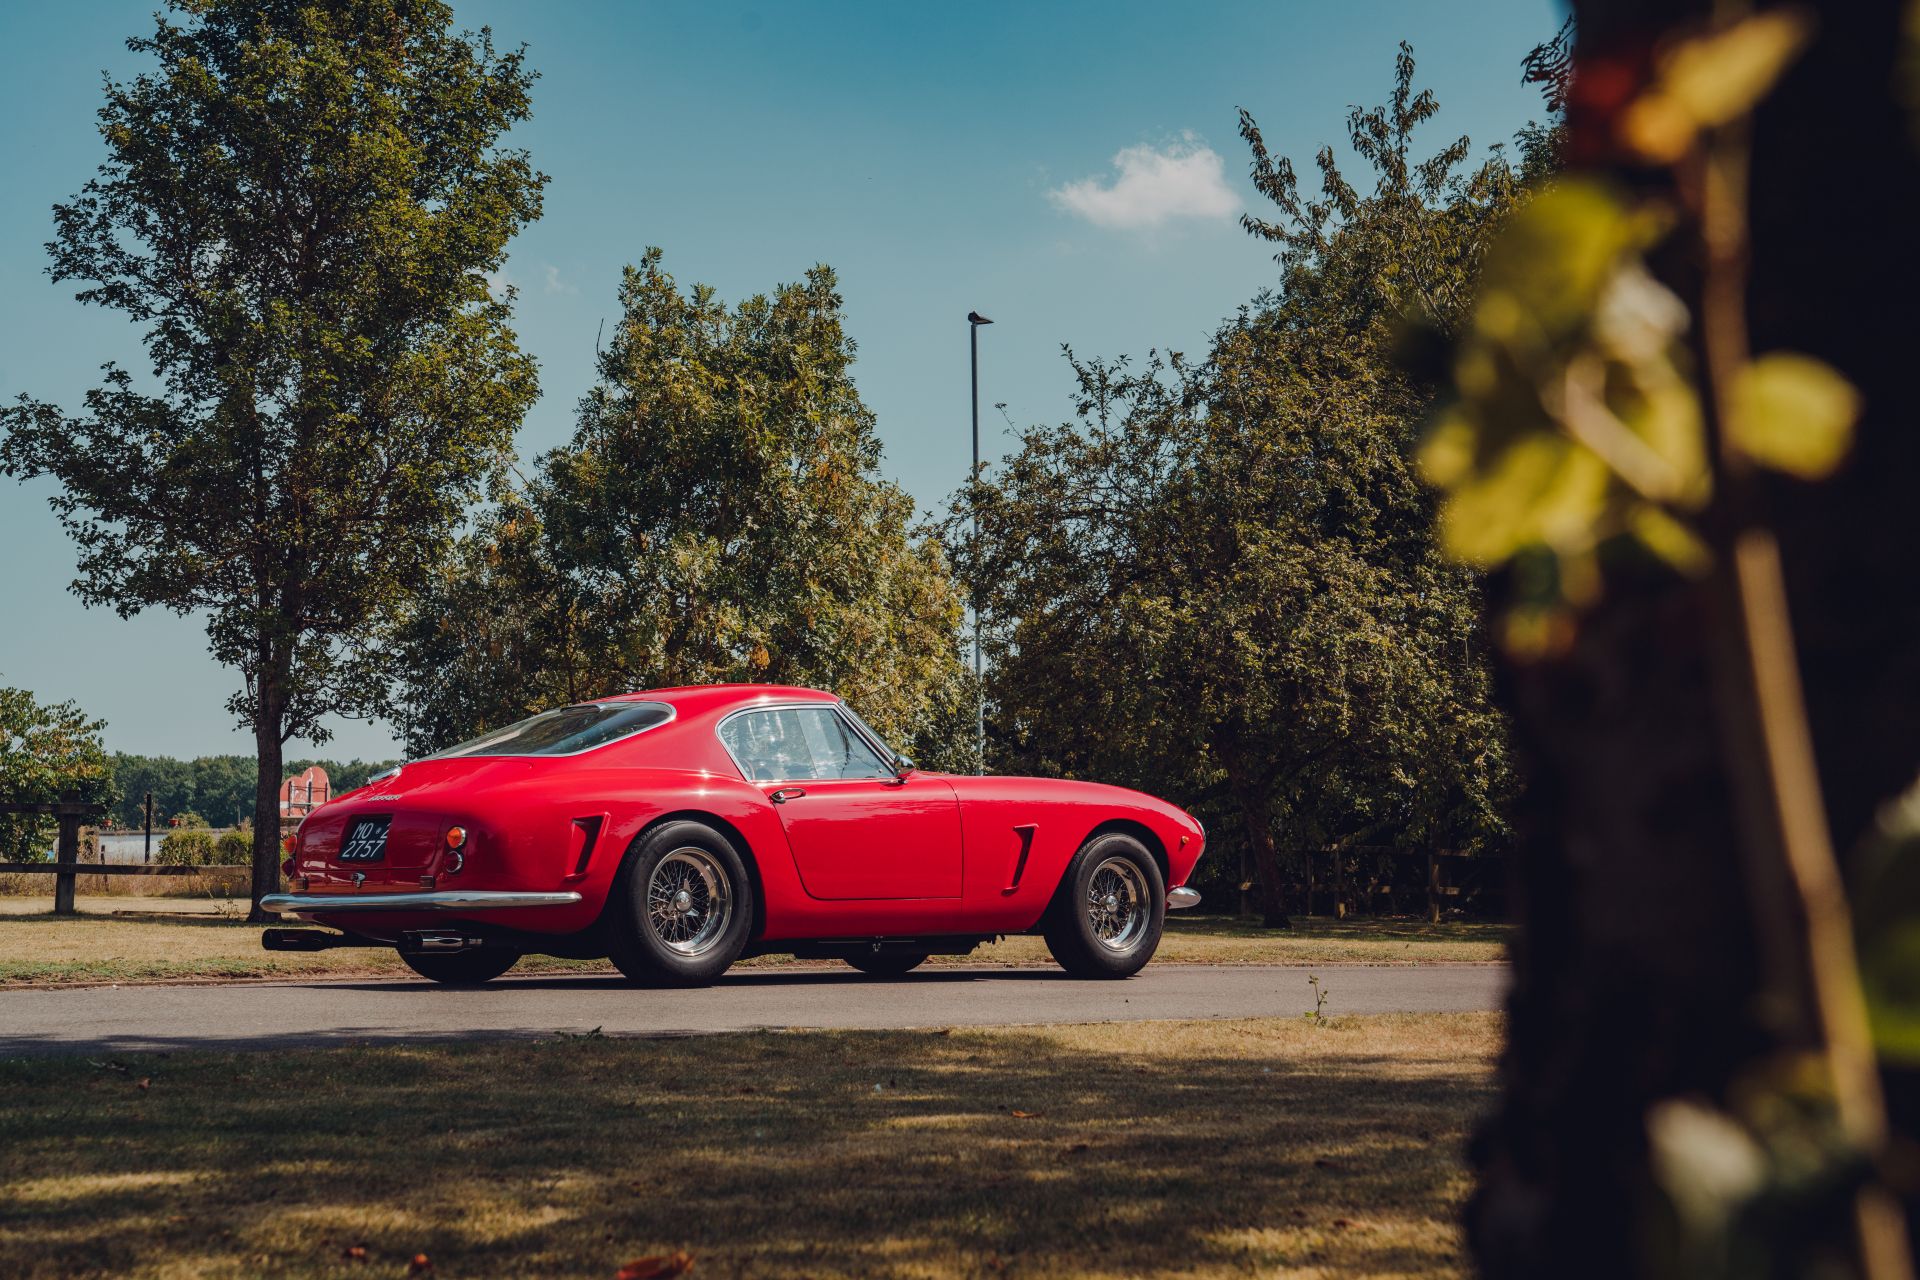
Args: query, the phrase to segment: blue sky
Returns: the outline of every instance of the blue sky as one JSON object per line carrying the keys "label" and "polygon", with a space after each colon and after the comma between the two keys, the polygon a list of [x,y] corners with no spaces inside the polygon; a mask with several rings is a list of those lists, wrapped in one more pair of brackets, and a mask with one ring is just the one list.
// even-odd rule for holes
{"label": "blue sky", "polygon": [[[1252,109],[1272,146],[1305,167],[1320,143],[1341,140],[1347,108],[1386,96],[1396,41],[1407,38],[1442,105],[1430,142],[1464,132],[1482,149],[1541,114],[1537,93],[1519,84],[1520,58],[1560,23],[1554,0],[1165,4],[1130,3],[902,4],[524,3],[455,0],[462,26],[491,26],[501,44],[527,43],[539,80],[533,121],[512,135],[550,176],[545,217],[516,240],[506,274],[520,291],[516,328],[540,363],[543,395],[519,434],[523,457],[565,440],[622,267],[656,244],[681,282],[707,281],[730,300],[795,278],[816,261],[837,268],[860,353],[856,375],[886,443],[884,470],[931,512],[963,478],[969,457],[965,312],[976,308],[997,322],[982,334],[983,447],[994,456],[1011,444],[1009,428],[1071,415],[1063,342],[1088,355],[1203,350],[1212,327],[1276,277],[1268,248],[1237,228],[1239,212],[1259,208],[1236,129],[1236,107]],[[0,287],[0,397],[27,393],[75,407],[108,358],[144,371],[136,333],[118,314],[82,307],[44,275],[51,206],[84,184],[103,154],[94,127],[102,70],[122,77],[141,68],[122,41],[148,27],[153,2],[0,8]],[[0,682],[77,703],[106,722],[109,749],[182,755],[252,750],[223,707],[238,678],[207,657],[200,621],[155,613],[128,621],[70,598],[74,552],[45,504],[51,486],[0,481],[0,592],[9,616],[0,633]],[[384,725],[338,722],[327,755],[386,756],[392,741]]]}

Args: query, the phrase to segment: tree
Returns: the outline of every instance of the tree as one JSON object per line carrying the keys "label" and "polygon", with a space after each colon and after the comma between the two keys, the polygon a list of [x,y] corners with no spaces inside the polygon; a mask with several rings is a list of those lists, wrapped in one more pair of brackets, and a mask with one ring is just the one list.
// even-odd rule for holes
{"label": "tree", "polygon": [[965,577],[979,589],[992,655],[993,741],[1003,764],[1101,776],[1178,795],[1226,818],[1251,852],[1268,925],[1286,925],[1284,842],[1299,849],[1370,840],[1475,848],[1499,837],[1499,801],[1509,787],[1501,725],[1488,704],[1475,578],[1441,556],[1433,534],[1434,503],[1413,472],[1409,456],[1433,390],[1400,370],[1393,355],[1408,317],[1443,333],[1458,324],[1485,241],[1522,198],[1529,175],[1498,154],[1465,174],[1466,138],[1416,163],[1412,135],[1438,108],[1430,92],[1415,92],[1412,52],[1402,45],[1389,104],[1351,113],[1348,139],[1375,171],[1374,190],[1358,194],[1326,148],[1320,152],[1323,199],[1303,199],[1291,164],[1268,154],[1255,120],[1242,114],[1257,186],[1278,206],[1278,222],[1247,219],[1249,231],[1279,244],[1283,283],[1217,332],[1205,363],[1159,358],[1137,373],[1124,363],[1077,362],[1081,423],[1029,432],[998,479],[965,492],[948,529]]}
{"label": "tree", "polygon": [[[144,798],[150,793],[154,799],[156,824],[163,824],[168,816],[194,807],[196,803],[190,763],[170,758],[114,753],[111,760],[116,783],[117,796],[112,816],[121,826],[138,827],[144,823]],[[253,792],[250,774],[245,793],[246,803],[250,804]]]}
{"label": "tree", "polygon": [[[114,752],[111,761],[118,797],[111,812],[115,821],[127,828],[140,828],[145,820],[145,797],[153,795],[156,825],[164,826],[171,818],[190,811],[202,812],[224,826],[252,810],[258,781],[256,762],[252,757],[236,755],[198,757],[188,760]],[[296,776],[314,764],[326,769],[335,795],[361,786],[370,776],[399,762],[334,761],[311,759],[285,761],[284,776]]]}
{"label": "tree", "polygon": [[[16,803],[45,804],[68,798],[96,802],[108,799],[114,777],[99,740],[103,722],[89,720],[74,703],[42,704],[23,688],[0,688],[0,799]],[[45,861],[57,823],[51,815],[0,815],[0,861]]]}
{"label": "tree", "polygon": [[881,446],[849,373],[855,353],[830,269],[728,308],[705,285],[681,291],[651,248],[620,285],[622,318],[599,362],[600,381],[581,402],[572,442],[543,456],[524,491],[509,492],[451,559],[397,642],[395,709],[412,751],[425,751],[552,705],[636,688],[721,681],[812,684],[840,692],[882,732],[931,763],[966,764],[961,725],[970,706],[956,639],[962,604],[935,540],[913,534],[911,500],[876,474]]}
{"label": "tree", "polygon": [[[1920,855],[1914,795],[1892,804],[1920,763],[1920,666],[1911,491],[1920,473],[1908,335],[1886,307],[1918,281],[1909,218],[1919,184],[1903,41],[1911,7],[1892,0],[1779,8],[1593,0],[1577,4],[1564,176],[1489,251],[1472,322],[1458,330],[1455,390],[1422,451],[1427,473],[1447,491],[1447,544],[1492,572],[1489,603],[1506,638],[1497,676],[1529,787],[1515,815],[1517,942],[1501,1106],[1475,1144],[1480,1183],[1467,1216],[1482,1270],[1491,1276],[1911,1276],[1912,1144],[1920,1135]],[[1812,234],[1838,191],[1850,212],[1843,234]]]}
{"label": "tree", "polygon": [[56,208],[51,275],[85,284],[80,300],[119,309],[142,325],[157,387],[150,392],[114,366],[77,415],[24,397],[1,416],[0,468],[15,476],[55,475],[64,485],[52,504],[81,550],[76,595],[128,615],[154,606],[205,613],[212,653],[245,681],[229,705],[256,737],[253,897],[277,886],[281,757],[290,738],[324,739],[323,714],[370,714],[377,683],[358,659],[381,622],[420,585],[490,475],[507,460],[515,427],[536,392],[534,369],[507,326],[511,298],[488,292],[510,236],[538,213],[543,178],[500,137],[528,114],[530,75],[519,52],[496,54],[489,33],[455,34],[449,7],[437,0],[337,0],[324,4],[175,0],[150,37],[129,41],[158,68],[108,88],[99,124],[109,157],[77,198]]}
{"label": "tree", "polygon": [[357,757],[345,762],[314,759],[294,760],[287,765],[288,775],[297,775],[312,765],[326,769],[333,793],[338,794],[364,786],[373,775],[384,772],[402,763],[398,760],[363,761]]}

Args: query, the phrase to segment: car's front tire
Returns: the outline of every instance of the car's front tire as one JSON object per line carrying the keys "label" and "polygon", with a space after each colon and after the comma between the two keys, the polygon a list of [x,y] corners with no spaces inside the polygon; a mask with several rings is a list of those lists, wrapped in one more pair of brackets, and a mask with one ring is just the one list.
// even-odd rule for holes
{"label": "car's front tire", "polygon": [[753,887],[740,856],[724,835],[701,823],[683,820],[666,823],[649,831],[630,848],[609,896],[606,937],[611,961],[631,982],[654,987],[693,987],[711,984],[739,957],[747,942],[753,916]]}
{"label": "car's front tire", "polygon": [[404,963],[419,975],[441,984],[459,986],[480,985],[499,977],[513,967],[521,957],[519,952],[507,949],[486,948],[446,954],[410,954],[404,951],[399,953]]}
{"label": "car's front tire", "polygon": [[878,977],[902,977],[925,962],[929,957],[928,953],[875,952],[870,954],[849,955],[843,958],[849,965],[863,973]]}
{"label": "car's front tire", "polygon": [[1154,955],[1163,932],[1166,903],[1165,878],[1141,841],[1125,833],[1111,832],[1090,839],[1070,863],[1042,931],[1051,956],[1072,976],[1087,978],[1124,979],[1138,972]]}

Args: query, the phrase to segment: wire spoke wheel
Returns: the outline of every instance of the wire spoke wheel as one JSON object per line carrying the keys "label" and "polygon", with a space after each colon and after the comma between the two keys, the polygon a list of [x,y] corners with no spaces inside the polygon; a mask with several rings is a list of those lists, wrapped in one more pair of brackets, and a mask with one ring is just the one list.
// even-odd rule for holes
{"label": "wire spoke wheel", "polygon": [[1147,930],[1152,914],[1152,904],[1146,879],[1136,864],[1126,857],[1108,857],[1098,865],[1089,879],[1086,904],[1087,916],[1094,938],[1104,947],[1119,952],[1131,951]]}
{"label": "wire spoke wheel", "polygon": [[668,853],[657,863],[649,879],[646,898],[648,927],[663,946],[682,956],[697,957],[711,950],[726,933],[732,917],[733,899],[729,879],[724,869],[707,850],[685,845]]}

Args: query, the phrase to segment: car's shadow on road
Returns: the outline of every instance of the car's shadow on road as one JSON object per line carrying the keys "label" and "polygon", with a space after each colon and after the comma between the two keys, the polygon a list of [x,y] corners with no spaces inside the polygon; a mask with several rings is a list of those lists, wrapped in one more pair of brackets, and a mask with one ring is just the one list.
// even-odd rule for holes
{"label": "car's shadow on road", "polygon": [[283,984],[289,986],[313,986],[333,990],[395,991],[400,990],[494,993],[514,991],[563,990],[573,992],[601,990],[627,992],[723,991],[727,989],[799,987],[872,987],[897,988],[989,982],[1042,983],[1079,983],[1083,981],[1056,969],[963,969],[956,967],[894,977],[877,977],[854,972],[841,973],[829,970],[781,971],[748,970],[726,974],[707,987],[690,988],[650,987],[634,984],[617,975],[560,973],[505,977],[478,987],[451,987],[425,980],[387,979],[372,981],[331,981]]}

